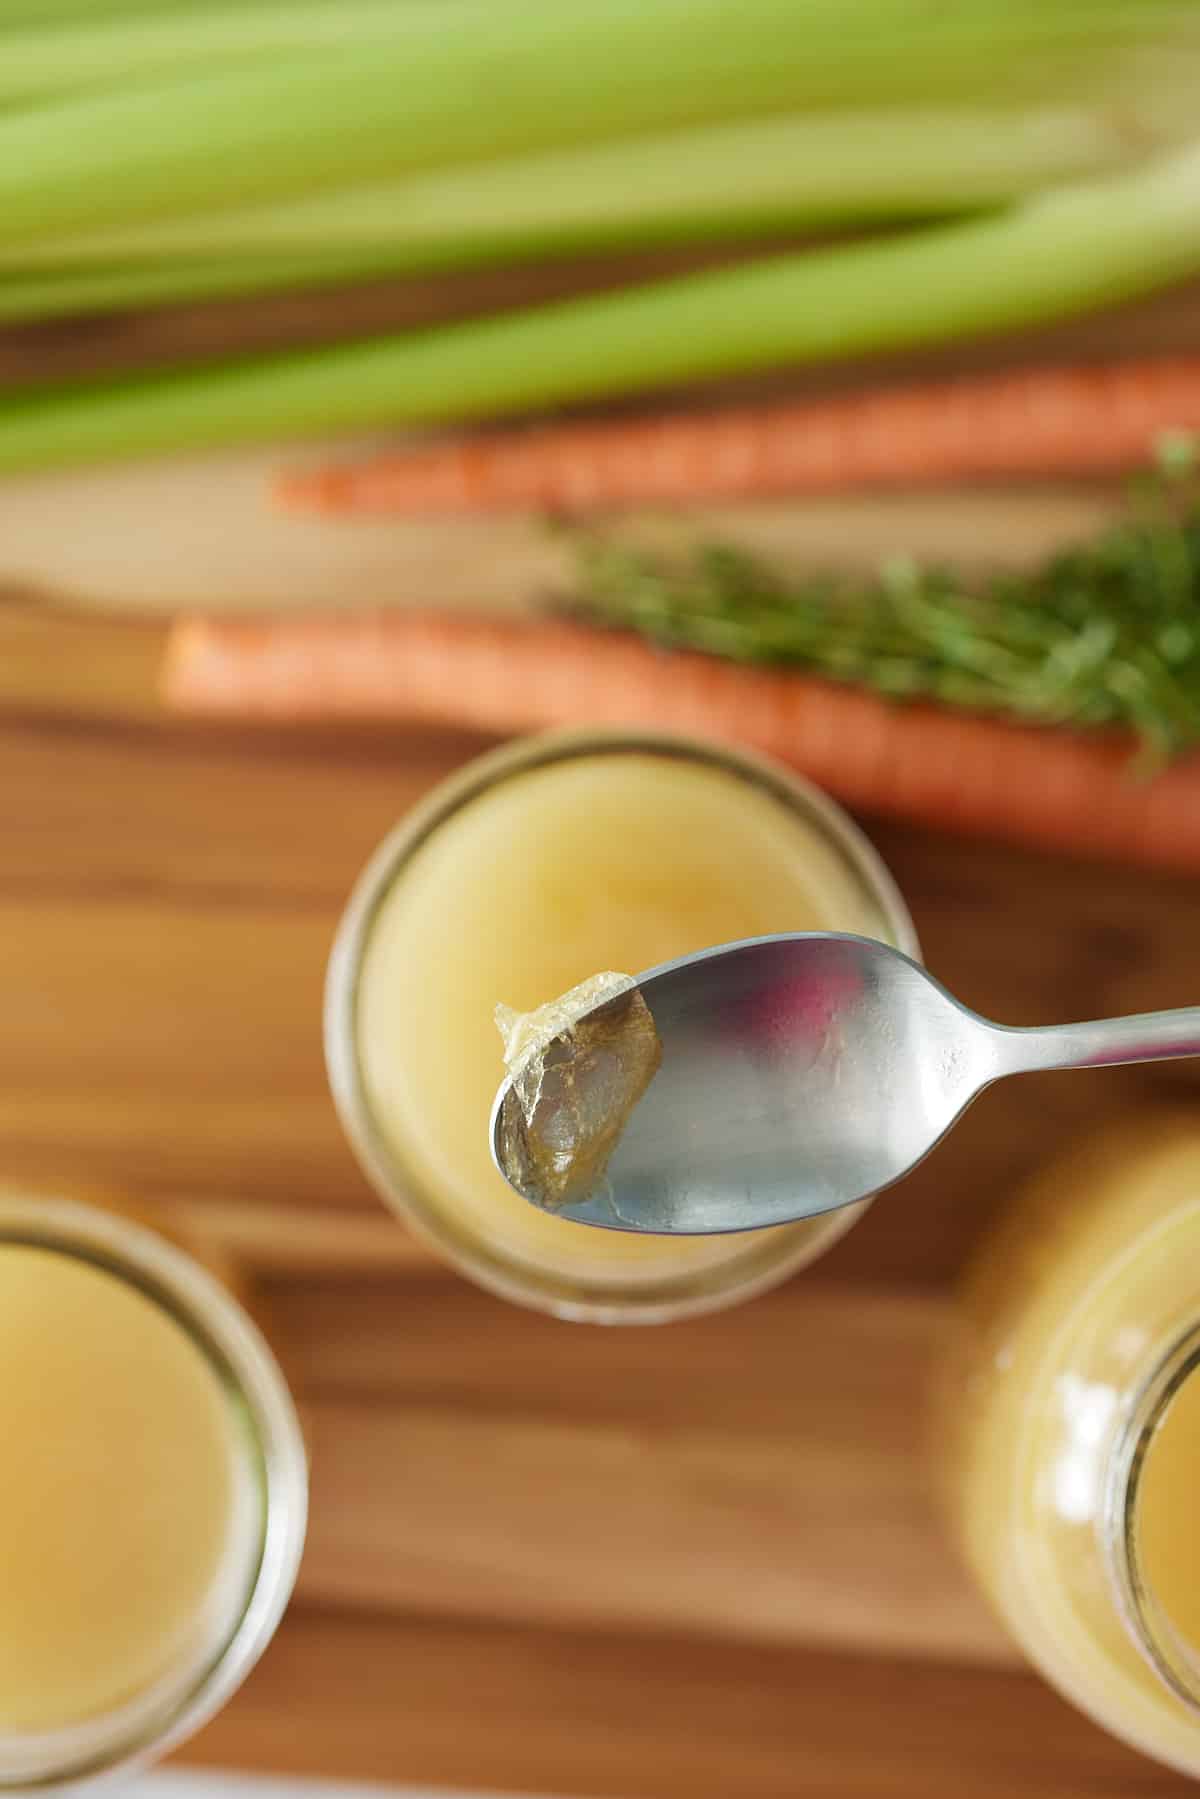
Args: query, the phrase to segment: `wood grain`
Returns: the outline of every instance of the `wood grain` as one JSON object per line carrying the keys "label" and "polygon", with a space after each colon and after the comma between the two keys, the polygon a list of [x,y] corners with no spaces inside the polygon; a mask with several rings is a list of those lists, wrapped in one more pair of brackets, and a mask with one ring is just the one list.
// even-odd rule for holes
{"label": "wood grain", "polygon": [[619,1635],[365,1616],[299,1608],[289,1616],[269,1656],[228,1708],[188,1750],[187,1760],[384,1780],[399,1779],[605,1799],[692,1799],[699,1794],[741,1799],[934,1799],[1164,1799],[1191,1789],[1107,1738],[1029,1675],[664,1637],[646,1647]]}
{"label": "wood grain", "polygon": [[1012,1661],[1011,1651],[947,1552],[931,1498],[924,1409],[944,1308],[923,1298],[794,1289],[746,1315],[681,1329],[664,1352],[662,1378],[646,1379],[646,1347],[636,1331],[599,1344],[589,1331],[564,1344],[553,1322],[504,1314],[473,1295],[466,1307],[436,1282],[408,1288],[274,1295],[271,1314],[287,1370],[301,1395],[313,1462],[313,1521],[300,1592],[312,1601],[585,1628],[678,1632],[970,1660]]}
{"label": "wood grain", "polygon": [[15,593],[0,598],[0,704],[6,724],[28,717],[59,717],[65,723],[80,723],[97,717],[144,718],[157,716],[157,674],[164,636],[163,627],[147,620],[86,619],[74,612],[34,602]]}

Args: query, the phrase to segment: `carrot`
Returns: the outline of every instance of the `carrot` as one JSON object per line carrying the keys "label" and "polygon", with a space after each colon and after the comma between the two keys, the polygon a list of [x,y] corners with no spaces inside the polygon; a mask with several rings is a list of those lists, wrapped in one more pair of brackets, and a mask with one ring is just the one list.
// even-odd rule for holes
{"label": "carrot", "polygon": [[999,373],[791,404],[504,431],[322,467],[284,472],[276,486],[277,499],[288,509],[349,515],[459,513],[525,508],[557,510],[926,483],[981,478],[1109,473],[1147,462],[1164,432],[1200,430],[1200,357],[1181,357]]}
{"label": "carrot", "polygon": [[894,707],[873,695],[793,673],[735,664],[687,652],[662,652],[635,636],[568,622],[394,611],[359,615],[183,620],[174,629],[164,674],[165,701],[181,713],[286,722],[331,718],[420,720],[504,734],[553,726],[623,726],[703,734],[734,741],[786,761],[852,807],[938,827],[1064,851],[1200,872],[1200,756],[1184,757],[1147,780],[1129,773],[1129,740],[1012,725],[924,706]]}

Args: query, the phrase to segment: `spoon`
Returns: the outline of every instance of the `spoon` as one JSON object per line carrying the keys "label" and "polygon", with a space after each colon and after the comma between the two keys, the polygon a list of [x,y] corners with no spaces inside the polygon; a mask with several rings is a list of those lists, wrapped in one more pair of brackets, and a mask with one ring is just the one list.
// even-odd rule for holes
{"label": "spoon", "polygon": [[[1200,1007],[1043,1028],[1011,1028],[993,1023],[965,1008],[916,962],[882,943],[851,935],[809,933],[761,937],[710,949],[658,966],[636,982],[662,1042],[661,1064],[626,1122],[601,1178],[567,1203],[552,1202],[511,1151],[512,1108],[519,1103],[509,1078],[500,1088],[491,1119],[492,1154],[501,1173],[530,1202],[571,1221],[623,1231],[663,1234],[723,1233],[782,1225],[856,1203],[895,1183],[925,1158],[983,1088],[1008,1074],[1200,1056]],[[551,1045],[550,1056],[570,1056],[572,1038],[565,1033]]]}

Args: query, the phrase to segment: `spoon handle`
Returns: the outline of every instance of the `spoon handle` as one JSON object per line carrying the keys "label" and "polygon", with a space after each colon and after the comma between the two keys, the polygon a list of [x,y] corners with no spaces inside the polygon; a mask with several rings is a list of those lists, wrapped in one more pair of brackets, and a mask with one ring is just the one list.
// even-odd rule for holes
{"label": "spoon handle", "polygon": [[1120,1018],[1040,1028],[993,1027],[1000,1074],[1124,1064],[1200,1055],[1200,1005]]}

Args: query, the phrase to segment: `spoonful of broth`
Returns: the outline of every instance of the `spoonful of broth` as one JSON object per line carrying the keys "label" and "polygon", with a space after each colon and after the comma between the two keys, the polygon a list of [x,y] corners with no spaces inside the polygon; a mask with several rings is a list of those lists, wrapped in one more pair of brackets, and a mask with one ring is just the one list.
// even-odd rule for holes
{"label": "spoonful of broth", "polygon": [[566,1219],[608,1229],[660,1234],[710,1234],[778,1226],[853,1204],[895,1183],[925,1158],[983,1089],[1005,1075],[1200,1055],[1200,1006],[1078,1025],[1017,1029],[992,1023],[964,1007],[916,962],[882,943],[850,935],[808,933],[759,938],[712,948],[662,965],[638,977],[602,975],[524,1020],[501,1009],[511,1071],[498,1092],[491,1119],[492,1154],[501,1173],[529,1203]]}

